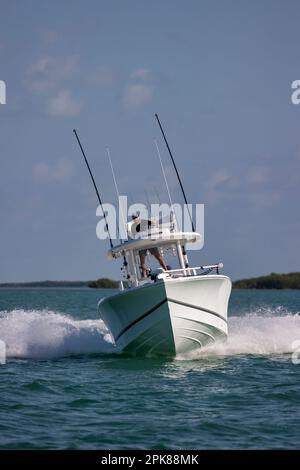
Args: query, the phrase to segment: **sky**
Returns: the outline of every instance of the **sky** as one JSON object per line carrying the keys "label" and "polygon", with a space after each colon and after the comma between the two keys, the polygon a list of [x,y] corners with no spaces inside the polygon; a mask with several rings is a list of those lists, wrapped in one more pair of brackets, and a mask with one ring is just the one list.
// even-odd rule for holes
{"label": "sky", "polygon": [[300,188],[300,107],[291,102],[291,83],[300,78],[300,5],[299,1],[163,0],[122,0],[28,1],[0,0],[1,21],[0,34],[0,79],[6,82],[6,104],[0,104],[0,282],[46,280],[84,280],[102,277],[120,278],[120,262],[107,259],[108,242],[96,239],[96,226],[99,220],[96,216],[97,200],[72,131],[76,127],[84,146],[104,202],[115,202],[113,183],[105,148],[110,148],[120,191],[135,201],[145,202],[145,189],[155,203],[156,190],[166,202],[167,196],[153,142],[158,140],[174,201],[183,202],[153,114],[158,113],[166,131],[189,201],[205,205],[204,249],[191,254],[192,265],[224,262],[224,272],[235,279],[277,272],[299,271],[300,235],[299,198]]}

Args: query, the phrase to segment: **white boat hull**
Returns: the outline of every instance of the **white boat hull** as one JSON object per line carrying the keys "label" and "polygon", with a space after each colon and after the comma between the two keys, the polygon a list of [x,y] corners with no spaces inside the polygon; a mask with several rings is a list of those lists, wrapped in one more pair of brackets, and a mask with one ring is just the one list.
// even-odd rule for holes
{"label": "white boat hull", "polygon": [[197,276],[161,281],[131,289],[100,300],[98,308],[101,317],[110,331],[118,351],[135,355],[153,355],[174,356],[187,353],[205,346],[216,341],[227,339],[227,314],[228,302],[231,290],[231,282],[228,277],[220,275],[208,275],[206,276]]}

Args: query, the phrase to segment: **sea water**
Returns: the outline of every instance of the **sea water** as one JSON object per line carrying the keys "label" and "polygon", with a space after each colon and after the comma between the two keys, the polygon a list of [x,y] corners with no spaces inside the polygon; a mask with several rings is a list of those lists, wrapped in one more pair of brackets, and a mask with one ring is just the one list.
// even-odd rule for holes
{"label": "sea water", "polygon": [[0,449],[283,449],[295,449],[300,445],[300,366],[295,349],[300,338],[300,291],[267,291],[239,290],[233,291],[229,307],[229,338],[226,344],[215,345],[197,353],[175,359],[123,357],[115,354],[110,335],[97,314],[97,301],[112,292],[85,288],[0,288],[0,339],[6,347],[6,364],[0,364]]}

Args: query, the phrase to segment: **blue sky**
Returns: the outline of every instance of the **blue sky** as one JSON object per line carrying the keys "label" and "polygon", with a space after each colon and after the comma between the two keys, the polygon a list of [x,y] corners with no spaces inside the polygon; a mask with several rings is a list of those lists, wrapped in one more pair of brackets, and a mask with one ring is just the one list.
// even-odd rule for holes
{"label": "blue sky", "polygon": [[145,187],[151,195],[157,187],[163,193],[163,183],[153,141],[158,138],[175,200],[181,201],[154,117],[156,111],[163,122],[190,201],[205,204],[205,244],[203,250],[191,255],[195,265],[223,261],[226,271],[233,279],[272,272],[299,271],[300,233],[299,200],[300,170],[300,107],[291,104],[291,82],[300,78],[300,4],[296,1],[191,1],[163,0],[145,1],[11,1],[1,0],[0,59],[0,79],[6,81],[7,105],[0,105],[0,282],[51,279],[90,279],[104,276],[119,277],[119,264],[106,258],[108,244],[96,238],[96,198],[72,133],[74,126],[78,129],[105,201],[113,201],[115,197],[105,149],[109,145],[121,192],[131,194],[134,199],[143,199]]}

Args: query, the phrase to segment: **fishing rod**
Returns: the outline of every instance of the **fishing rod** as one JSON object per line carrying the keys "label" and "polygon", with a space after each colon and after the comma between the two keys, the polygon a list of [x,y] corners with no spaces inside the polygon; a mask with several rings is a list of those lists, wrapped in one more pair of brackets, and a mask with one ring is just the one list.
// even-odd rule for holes
{"label": "fishing rod", "polygon": [[150,215],[151,213],[151,205],[148,191],[145,189],[144,191],[147,203],[147,207],[149,211],[150,209]]}
{"label": "fishing rod", "polygon": [[[112,162],[109,148],[107,147],[106,149],[109,162],[111,170],[115,188],[116,193],[118,201],[119,208],[121,212],[122,221],[125,229],[126,232],[127,230],[125,220],[125,218],[122,206],[120,204],[120,196],[119,189],[117,183],[113,166]],[[126,272],[126,276],[128,280],[130,277],[128,269],[128,264],[127,259],[125,253],[123,256],[123,266]],[[120,231],[119,222],[118,224],[118,228],[120,244],[124,242],[121,236]]]}
{"label": "fishing rod", "polygon": [[158,201],[159,205],[161,205],[161,202],[159,194],[156,186],[155,185],[154,189],[156,197]]}
{"label": "fishing rod", "polygon": [[103,213],[105,222],[105,226],[109,237],[110,246],[112,250],[114,248],[108,225],[106,216],[105,212],[103,208],[103,204],[96,184],[90,167],[86,156],[76,130],[74,128],[73,131],[77,140],[79,146],[83,156],[89,172],[91,178],[96,192],[97,197]]}
{"label": "fishing rod", "polygon": [[188,212],[192,227],[192,231],[195,232],[195,230],[192,218],[187,200],[186,196],[181,179],[174,160],[173,156],[166,137],[157,113],[155,113],[155,116],[157,121],[163,137],[167,148],[177,176],[180,186]]}

